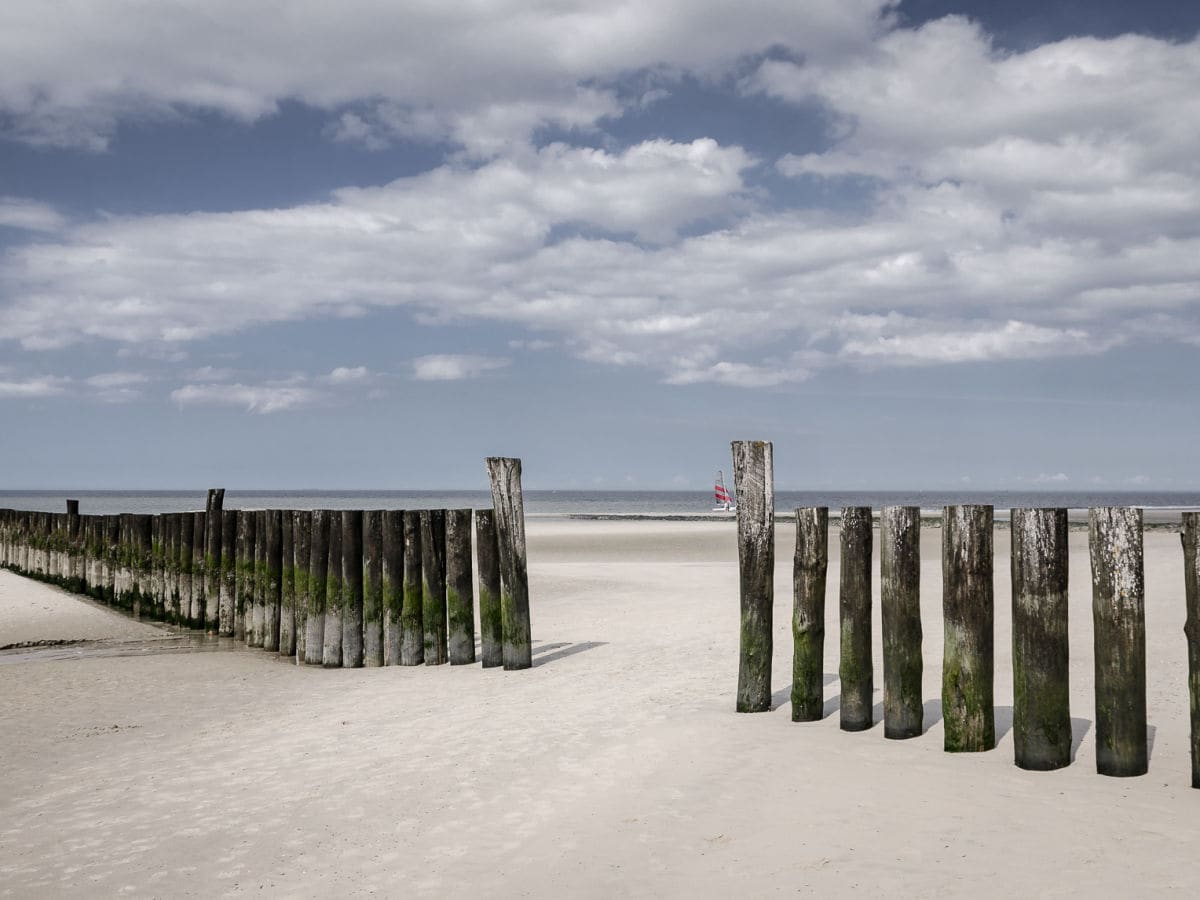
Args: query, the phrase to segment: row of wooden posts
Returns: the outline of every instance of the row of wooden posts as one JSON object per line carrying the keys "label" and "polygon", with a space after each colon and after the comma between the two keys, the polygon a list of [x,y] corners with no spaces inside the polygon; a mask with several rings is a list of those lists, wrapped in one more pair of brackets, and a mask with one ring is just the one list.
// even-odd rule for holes
{"label": "row of wooden posts", "polygon": [[[1011,523],[1013,723],[1015,763],[1024,769],[1053,770],[1071,763],[1072,735],[1069,698],[1068,597],[1068,521],[1066,509],[1013,509]],[[1138,776],[1148,771],[1143,543],[1141,509],[1109,506],[1089,510],[1089,543],[1093,599],[1097,772],[1113,776]],[[946,751],[985,751],[995,748],[994,684],[993,509],[989,505],[946,506],[941,520],[944,640],[941,698]],[[771,705],[774,520],[772,446],[769,442],[741,441],[732,443],[738,511],[741,629],[737,711],[768,711]],[[922,631],[920,612],[920,510],[916,507],[884,507],[880,519],[884,735],[898,740],[923,734]],[[870,507],[844,507],[840,527],[840,725],[848,732],[873,726],[872,598],[871,583],[873,520]],[[797,508],[794,568],[792,720],[811,721],[822,719],[825,603],[828,554],[827,508]],[[1193,788],[1200,782],[1200,513],[1183,513]]]}
{"label": "row of wooden posts", "polygon": [[205,511],[159,514],[80,515],[78,500],[68,500],[66,514],[0,509],[0,564],[22,574],[48,581],[133,613],[234,638],[303,663],[327,667],[468,664],[476,662],[474,594],[478,586],[482,666],[527,669],[532,657],[520,460],[488,458],[494,509],[356,510],[224,510],[224,489],[209,490]]}

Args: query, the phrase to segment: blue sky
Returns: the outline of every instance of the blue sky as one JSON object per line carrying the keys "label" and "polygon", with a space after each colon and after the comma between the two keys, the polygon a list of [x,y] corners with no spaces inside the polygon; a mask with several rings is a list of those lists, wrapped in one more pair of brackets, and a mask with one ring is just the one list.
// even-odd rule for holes
{"label": "blue sky", "polygon": [[485,454],[521,455],[530,487],[705,488],[735,437],[774,440],[777,484],[793,488],[1197,488],[1200,366],[1200,5],[1159,2],[954,3],[865,0],[721,3],[393,3],[77,2],[69,17],[40,3],[9,0],[0,12],[0,487],[400,488],[481,486]]}

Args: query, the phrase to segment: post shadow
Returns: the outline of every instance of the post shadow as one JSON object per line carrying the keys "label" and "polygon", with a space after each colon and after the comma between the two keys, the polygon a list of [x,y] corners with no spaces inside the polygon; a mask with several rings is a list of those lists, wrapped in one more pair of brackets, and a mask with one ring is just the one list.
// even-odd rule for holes
{"label": "post shadow", "polygon": [[597,647],[604,646],[608,642],[587,641],[568,645],[538,656],[533,660],[532,667],[539,667],[547,664]]}
{"label": "post shadow", "polygon": [[1075,760],[1077,752],[1083,741],[1091,728],[1092,724],[1090,719],[1071,717],[1072,737],[1072,742],[1070,752],[1070,759],[1073,764]]}
{"label": "post shadow", "polygon": [[[774,691],[771,700],[771,709],[773,710],[791,701],[792,684],[788,683],[786,686]],[[830,673],[822,673],[822,685],[827,686],[838,680],[838,676]],[[828,708],[824,707],[822,717],[828,714]]]}
{"label": "post shadow", "polygon": [[995,740],[997,744],[1012,730],[1014,715],[1013,706],[994,706],[995,735]]}
{"label": "post shadow", "polygon": [[943,719],[942,705],[940,699],[932,699],[927,701],[923,705],[923,733],[927,731]]}

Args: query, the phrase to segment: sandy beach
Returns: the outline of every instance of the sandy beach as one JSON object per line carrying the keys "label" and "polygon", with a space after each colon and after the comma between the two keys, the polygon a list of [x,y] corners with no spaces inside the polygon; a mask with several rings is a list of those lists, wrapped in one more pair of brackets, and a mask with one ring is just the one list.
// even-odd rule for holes
{"label": "sandy beach", "polygon": [[[789,721],[792,527],[778,528],[773,708],[768,714],[735,715],[738,621],[736,548],[732,522],[602,522],[531,519],[528,528],[535,668],[511,673],[472,666],[341,670],[309,669],[230,642],[204,642],[209,652],[143,649],[168,631],[0,571],[0,645],[81,639],[72,659],[19,649],[0,653],[0,897],[99,896],[341,896],[631,897],[841,895],[1010,897],[1200,895],[1200,792],[1190,789],[1182,556],[1177,534],[1151,530],[1145,535],[1150,775],[1127,780],[1095,774],[1090,580],[1085,532],[1071,532],[1071,687],[1077,759],[1063,771],[1030,774],[1013,766],[1009,532],[995,534],[997,749],[977,755],[942,752],[940,531],[922,532],[926,734],[904,742],[883,739],[877,547],[874,554],[876,726],[859,734],[838,730],[837,531],[831,528],[826,650],[826,718],[806,725]],[[143,648],[130,656],[91,652],[127,643]]]}

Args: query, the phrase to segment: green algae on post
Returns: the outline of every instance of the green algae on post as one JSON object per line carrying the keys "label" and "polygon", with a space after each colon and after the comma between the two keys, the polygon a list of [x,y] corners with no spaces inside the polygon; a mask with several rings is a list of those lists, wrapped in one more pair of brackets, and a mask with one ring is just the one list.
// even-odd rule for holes
{"label": "green algae on post", "polygon": [[324,641],[322,660],[322,665],[328,669],[342,666],[342,655],[343,553],[342,545],[343,533],[340,512],[332,511],[330,517],[327,544],[327,554],[328,560],[326,574]]}
{"label": "green algae on post", "polygon": [[404,576],[401,618],[401,665],[414,666],[424,664],[423,589],[422,564],[423,566],[421,514],[418,510],[406,510],[403,514],[403,556]]}
{"label": "green algae on post", "polygon": [[796,508],[796,543],[793,567],[793,677],[791,694],[792,722],[818,721],[823,717],[824,699],[823,671],[825,628],[825,600],[828,558],[828,509],[824,507]]}
{"label": "green algae on post", "polygon": [[343,510],[341,514],[342,542],[342,666],[348,668],[358,668],[363,666],[363,512],[356,510]]}
{"label": "green algae on post", "polygon": [[311,537],[309,559],[308,598],[308,611],[306,623],[305,650],[304,662],[308,665],[323,665],[329,552],[329,540],[331,525],[331,514],[329,510],[314,510],[311,515]]}
{"label": "green algae on post", "polygon": [[384,512],[380,510],[369,510],[362,513],[362,652],[363,664],[368,667],[378,667],[385,665],[384,638]]}
{"label": "green algae on post", "polygon": [[424,635],[424,662],[427,666],[445,664],[448,660],[446,625],[445,535],[445,510],[422,510],[420,514],[422,559],[422,612]]}
{"label": "green algae on post", "polygon": [[1072,736],[1069,699],[1068,581],[1068,510],[1061,509],[1015,509],[1011,511],[1012,654],[1014,699],[1013,711],[1014,763],[1022,769],[1045,771],[1065,767],[1071,763]]}
{"label": "green algae on post", "polygon": [[942,701],[944,724],[944,749],[948,752],[974,752],[991,750],[995,747],[994,688],[993,509],[985,504],[944,507],[942,535],[944,647],[942,682]]}
{"label": "green algae on post", "polygon": [[312,529],[312,512],[305,510],[294,510],[293,515],[293,534],[294,554],[293,558],[294,580],[294,604],[295,658],[298,664],[306,663],[307,622],[310,605],[310,564]]}
{"label": "green algae on post", "polygon": [[479,605],[481,660],[483,668],[500,667],[503,663],[503,637],[501,607],[501,576],[498,539],[494,509],[477,509],[475,513],[475,542]]}
{"label": "green algae on post", "polygon": [[281,581],[278,634],[278,651],[281,656],[290,657],[295,655],[295,565],[294,518],[291,510],[282,510],[280,522],[281,528],[281,558],[280,573]]}
{"label": "green algae on post", "polygon": [[475,663],[474,604],[474,590],[472,564],[472,509],[452,509],[446,511],[446,586],[448,633],[448,656],[451,666]]}
{"label": "green algae on post", "polygon": [[872,512],[870,507],[844,507],[841,512],[840,535],[840,579],[839,600],[840,622],[840,728],[846,731],[863,731],[873,725],[873,675],[871,613],[871,573],[873,534]]}
{"label": "green algae on post", "polygon": [[1145,622],[1142,511],[1136,508],[1110,507],[1089,509],[1089,549],[1091,562],[1094,636],[1097,773],[1119,777],[1143,775],[1148,771]]}
{"label": "green algae on post", "polygon": [[1187,643],[1189,669],[1188,680],[1190,715],[1190,740],[1192,775],[1192,788],[1200,788],[1200,551],[1200,512],[1184,512],[1182,519],[1181,541],[1183,546],[1184,560],[1186,619],[1184,630]]}
{"label": "green algae on post", "polygon": [[532,647],[524,508],[523,501],[521,459],[505,457],[488,457],[486,463],[495,513],[501,564],[501,605],[503,669],[520,670],[532,667]]}
{"label": "green algae on post", "polygon": [[923,636],[920,613],[920,511],[918,507],[887,506],[881,512],[881,613],[883,652],[884,704],[884,737],[891,739],[904,739],[921,736],[923,728]]}
{"label": "green algae on post", "polygon": [[774,559],[774,511],[772,443],[763,441],[735,441],[731,444],[737,505],[740,619],[739,662],[736,710],[745,713],[769,711],[771,703],[772,629]]}
{"label": "green algae on post", "polygon": [[398,666],[401,661],[401,652],[404,564],[403,510],[390,510],[382,513],[381,568],[380,576],[381,580],[382,629],[383,639],[383,666]]}

